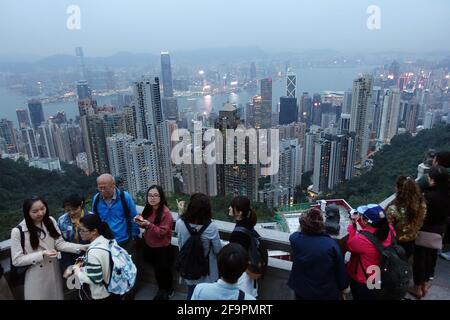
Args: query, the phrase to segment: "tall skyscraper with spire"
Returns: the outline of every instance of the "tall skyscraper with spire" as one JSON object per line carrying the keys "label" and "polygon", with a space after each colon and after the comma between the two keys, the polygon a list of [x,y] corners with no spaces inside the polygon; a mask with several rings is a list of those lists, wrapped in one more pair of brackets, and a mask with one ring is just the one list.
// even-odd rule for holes
{"label": "tall skyscraper with spire", "polygon": [[87,77],[87,73],[85,65],[83,49],[82,47],[76,47],[75,52],[76,50],[76,56],[78,60],[78,63],[80,75],[82,80],[88,80]]}
{"label": "tall skyscraper with spire", "polygon": [[289,70],[287,74],[286,81],[287,81],[286,86],[286,96],[291,98],[295,98],[296,96],[296,88],[297,84],[296,79],[296,74]]}

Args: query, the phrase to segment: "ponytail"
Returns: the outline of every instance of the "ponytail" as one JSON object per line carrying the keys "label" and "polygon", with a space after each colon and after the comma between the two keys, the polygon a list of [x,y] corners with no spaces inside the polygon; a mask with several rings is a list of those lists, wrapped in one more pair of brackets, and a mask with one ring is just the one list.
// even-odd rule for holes
{"label": "ponytail", "polygon": [[102,221],[98,230],[100,235],[101,235],[107,239],[109,240],[113,240],[114,238],[114,236],[109,226],[106,222]]}
{"label": "ponytail", "polygon": [[376,227],[375,235],[378,239],[381,242],[385,241],[387,238],[389,234],[390,230],[389,223],[387,219],[388,218],[382,218],[381,220],[376,223],[372,225],[375,229]]}
{"label": "ponytail", "polygon": [[108,224],[100,219],[100,217],[96,214],[88,214],[81,218],[80,223],[81,223],[90,231],[97,229],[98,233],[104,237],[110,240],[114,239],[114,238],[113,234]]}
{"label": "ponytail", "polygon": [[238,212],[238,211],[242,212],[242,216],[243,218],[247,218],[250,222],[251,226],[253,227],[256,225],[257,221],[257,216],[255,211],[251,208],[250,201],[247,197],[242,196],[238,196],[233,198],[230,205],[233,209],[234,211]]}

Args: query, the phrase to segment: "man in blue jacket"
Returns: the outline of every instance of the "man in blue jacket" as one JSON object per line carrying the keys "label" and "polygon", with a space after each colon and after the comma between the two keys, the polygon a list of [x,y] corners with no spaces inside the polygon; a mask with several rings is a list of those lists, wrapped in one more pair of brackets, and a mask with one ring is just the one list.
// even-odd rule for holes
{"label": "man in blue jacket", "polygon": [[135,241],[139,233],[139,228],[134,219],[137,214],[135,203],[128,193],[117,188],[113,176],[109,174],[103,174],[97,178],[97,188],[99,192],[93,197],[93,204],[92,213],[99,215],[102,220],[107,223],[112,231],[115,238],[119,245],[124,248],[127,252],[133,256],[135,252]]}

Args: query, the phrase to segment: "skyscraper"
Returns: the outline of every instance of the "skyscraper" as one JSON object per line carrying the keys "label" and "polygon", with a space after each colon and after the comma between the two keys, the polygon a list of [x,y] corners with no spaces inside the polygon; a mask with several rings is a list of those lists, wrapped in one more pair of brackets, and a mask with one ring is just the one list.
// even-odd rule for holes
{"label": "skyscraper", "polygon": [[368,111],[369,104],[371,101],[373,78],[371,75],[366,74],[354,80],[353,86],[351,115],[350,128],[350,132],[356,132],[356,154],[355,161],[361,163],[366,160],[369,147],[369,134]]}
{"label": "skyscraper", "polygon": [[125,134],[119,133],[107,138],[106,140],[110,172],[115,178],[120,180],[124,189],[128,191],[127,162],[127,158],[128,156],[126,146],[133,141],[133,137]]}
{"label": "skyscraper", "polygon": [[288,140],[280,140],[280,147],[279,170],[275,175],[271,176],[271,184],[279,184],[285,187],[289,187],[293,189],[297,186],[301,184],[301,179],[303,167],[303,148],[299,143],[297,139],[292,139]]}
{"label": "skyscraper", "polygon": [[79,68],[80,76],[82,80],[87,80],[87,73],[85,65],[83,49],[82,47],[76,47],[75,52],[76,50],[76,56],[78,60],[78,64]]}
{"label": "skyscraper", "polygon": [[19,129],[22,129],[30,127],[30,121],[27,109],[17,109],[16,112],[18,120],[19,125]]}
{"label": "skyscraper", "polygon": [[352,91],[345,91],[344,95],[344,99],[342,113],[347,114],[351,114],[352,100]]}
{"label": "skyscraper", "polygon": [[29,159],[38,158],[39,156],[38,145],[36,140],[35,133],[34,129],[30,128],[23,128],[25,129],[21,129],[21,133],[22,141],[25,145],[26,152],[28,156]]}
{"label": "skyscraper", "polygon": [[44,113],[43,111],[42,104],[39,100],[33,99],[35,100],[30,100],[28,103],[28,107],[30,115],[32,125],[34,129],[38,129],[37,128],[41,123],[45,121]]}
{"label": "skyscraper", "polygon": [[170,56],[169,52],[161,52],[161,68],[163,89],[164,97],[173,97],[173,91],[172,74]]}
{"label": "skyscraper", "polygon": [[178,107],[177,98],[175,97],[163,97],[162,100],[163,112],[164,116],[164,120],[172,120],[177,121],[179,117],[178,114]]}
{"label": "skyscraper", "polygon": [[400,94],[397,88],[394,88],[386,90],[384,98],[383,107],[382,117],[380,131],[380,136],[379,138],[383,143],[388,144],[393,137],[397,134],[399,122],[400,104]]}
{"label": "skyscraper", "polygon": [[147,139],[153,142],[156,142],[156,125],[163,121],[159,83],[159,79],[156,77],[152,79],[148,78],[134,83],[134,95],[133,106],[136,122],[137,139]]}
{"label": "skyscraper", "polygon": [[315,149],[313,181],[313,192],[320,193],[333,190],[335,186],[341,183],[345,180],[351,179],[353,172],[354,154],[354,133],[346,135],[326,135],[316,142]]}
{"label": "skyscraper", "polygon": [[133,113],[135,115],[136,131],[138,139],[143,139],[148,140],[154,144],[157,155],[156,161],[158,162],[159,177],[160,183],[164,190],[170,192],[174,190],[170,156],[170,137],[167,126],[164,122],[161,100],[159,82],[159,77],[151,79],[144,79],[134,84],[134,90]]}
{"label": "skyscraper", "polygon": [[341,114],[339,129],[339,133],[342,134],[344,134],[349,133],[350,125],[350,121],[351,115],[349,114]]}
{"label": "skyscraper", "polygon": [[312,124],[315,125],[319,126],[321,125],[322,107],[322,99],[320,94],[315,94],[313,95],[312,104],[312,115],[311,113],[312,120]]}
{"label": "skyscraper", "polygon": [[78,100],[91,99],[92,99],[92,91],[88,84],[89,83],[85,80],[79,80],[77,84],[77,90]]}
{"label": "skyscraper", "polygon": [[373,118],[373,119],[371,127],[373,134],[374,132],[375,137],[379,137],[380,133],[383,106],[384,92],[381,87],[375,87],[374,85],[372,95]]}
{"label": "skyscraper", "polygon": [[298,110],[297,99],[294,97],[280,97],[280,104],[279,123],[280,125],[284,125],[299,121],[298,120]]}
{"label": "skyscraper", "polygon": [[300,108],[299,121],[305,122],[309,127],[312,123],[312,99],[308,93],[309,92],[304,92],[301,97]]}
{"label": "skyscraper", "polygon": [[223,153],[217,152],[217,157],[224,159],[224,164],[217,164],[216,168],[217,172],[217,190],[219,195],[243,195],[248,197],[253,200],[257,201],[258,193],[257,193],[259,173],[258,170],[258,164],[250,164],[250,152],[249,143],[248,139],[244,144],[245,148],[245,163],[238,163],[234,156],[237,152],[237,143],[233,143],[234,148],[233,155],[234,163],[232,164],[225,163],[227,157],[226,142],[227,144],[226,133],[226,129],[237,129],[240,122],[240,120],[237,115],[237,110],[232,104],[226,103],[219,112],[219,116],[214,127],[220,130],[224,138],[223,141]]}
{"label": "skyscraper", "polygon": [[272,127],[272,79],[270,78],[266,78],[261,80],[261,103],[262,119],[261,128],[264,129],[268,129]]}
{"label": "skyscraper", "polygon": [[403,103],[407,103],[407,107],[406,118],[405,127],[407,131],[411,133],[415,133],[416,131],[420,106],[416,99],[414,97],[410,102],[403,101]]}
{"label": "skyscraper", "polygon": [[258,129],[262,128],[263,124],[263,118],[264,114],[262,108],[262,100],[261,96],[254,96],[252,100],[252,103],[247,104],[246,117],[246,123],[247,127],[253,127],[257,129]]}
{"label": "skyscraper", "polygon": [[127,181],[128,189],[131,195],[135,197],[138,193],[142,192],[145,193],[150,186],[154,184],[159,184],[158,164],[157,157],[156,145],[150,141],[141,139],[134,142],[128,143],[126,146],[126,155]]}
{"label": "skyscraper", "polygon": [[39,153],[41,158],[57,158],[57,154],[54,139],[54,132],[53,128],[54,124],[47,122],[48,123],[43,123],[39,126],[37,130],[39,137],[38,141],[38,145]]}
{"label": "skyscraper", "polygon": [[9,153],[16,153],[18,150],[18,145],[12,121],[10,121],[6,119],[1,119],[0,122],[0,138],[2,138],[6,141],[8,154]]}
{"label": "skyscraper", "polygon": [[293,98],[296,97],[296,76],[293,72],[289,71],[287,74],[286,81],[287,81],[286,86],[286,96],[289,97]]}

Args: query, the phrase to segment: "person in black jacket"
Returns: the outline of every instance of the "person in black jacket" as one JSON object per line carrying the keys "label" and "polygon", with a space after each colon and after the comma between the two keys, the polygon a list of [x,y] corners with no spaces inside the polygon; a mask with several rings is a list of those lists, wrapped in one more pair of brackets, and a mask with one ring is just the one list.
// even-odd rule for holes
{"label": "person in black jacket", "polygon": [[[229,242],[232,243],[239,243],[248,253],[251,243],[251,239],[248,234],[239,230],[241,227],[253,232],[257,221],[257,217],[255,212],[251,207],[251,202],[247,197],[241,196],[237,196],[232,199],[229,209],[229,214],[236,222],[235,228],[231,234]],[[258,284],[256,279],[252,279],[248,272],[244,272],[237,282],[241,290],[257,298]]]}
{"label": "person in black jacket", "polygon": [[300,216],[299,220],[301,229],[290,236],[290,241],[293,253],[293,263],[291,272],[288,281],[288,285],[295,293],[297,300],[342,300],[342,291],[348,287],[349,283],[345,267],[343,256],[337,242],[325,233],[325,227],[323,217],[321,211],[316,208],[311,208]]}
{"label": "person in black jacket", "polygon": [[[428,177],[430,187],[424,193],[427,206],[427,213],[421,231],[438,234],[442,236],[445,232],[447,220],[450,215],[449,172],[442,166],[435,166],[430,169]],[[411,293],[418,298],[425,296],[430,286],[429,282],[433,276],[437,258],[438,250],[417,245],[416,244],[414,253],[413,272],[415,286]]]}

